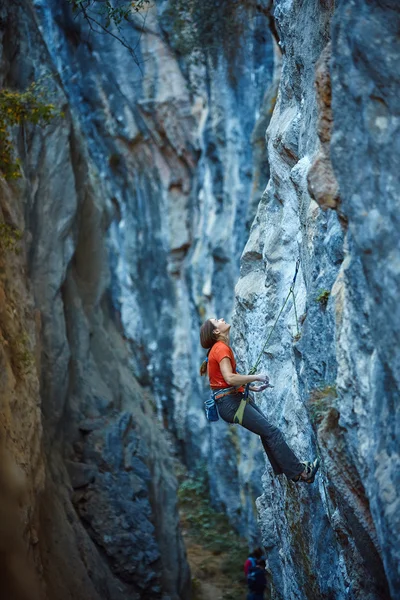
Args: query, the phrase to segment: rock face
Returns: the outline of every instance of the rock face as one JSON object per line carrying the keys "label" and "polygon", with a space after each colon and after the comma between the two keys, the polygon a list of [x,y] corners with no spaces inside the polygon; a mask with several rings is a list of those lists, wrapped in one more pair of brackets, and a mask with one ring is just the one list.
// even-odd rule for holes
{"label": "rock face", "polygon": [[[398,266],[400,248],[398,232],[399,137],[399,74],[394,65],[400,54],[400,46],[397,34],[400,18],[399,6],[394,2],[368,8],[357,2],[348,7],[342,2],[333,20],[332,39],[334,51],[332,64],[333,106],[335,125],[332,140],[332,160],[341,191],[344,212],[349,222],[349,254],[342,268],[343,286],[347,301],[343,316],[339,318],[338,343],[341,349],[338,377],[339,390],[347,395],[342,424],[349,432],[347,444],[351,455],[355,456],[370,508],[392,596],[396,597],[400,589],[399,518],[399,448],[396,440],[400,417],[395,405],[400,385],[400,364],[397,349],[399,337],[399,307],[396,299],[400,284]],[[354,25],[354,34],[350,42],[345,30]],[[350,121],[352,125],[352,144],[347,134]],[[373,37],[374,44],[366,43]]]}
{"label": "rock face", "polygon": [[[174,3],[158,2],[148,13],[137,51],[143,72],[138,71],[130,55],[109,36],[93,35],[85,22],[73,18],[68,2],[25,0],[19,4],[7,3],[1,8],[1,84],[23,91],[32,80],[42,82],[54,104],[65,113],[43,130],[25,124],[22,131],[13,131],[24,177],[15,184],[2,183],[1,220],[23,232],[20,254],[3,248],[0,303],[2,372],[2,427],[12,453],[25,472],[29,491],[21,516],[30,557],[39,574],[43,598],[184,599],[190,595],[190,576],[179,531],[171,450],[158,421],[171,431],[189,465],[206,456],[217,440],[206,426],[201,400],[204,393],[196,373],[202,357],[198,349],[197,326],[209,311],[231,312],[240,258],[256,206],[258,191],[266,185],[265,154],[261,141],[274,104],[274,94],[268,90],[272,77],[272,43],[265,15],[249,3],[243,44],[229,44],[220,55],[207,53],[200,64],[190,61],[197,48],[183,56],[179,48],[179,26],[169,16]],[[216,462],[228,453],[234,469],[223,478],[210,467],[216,504],[221,496],[235,523],[240,506],[234,452],[238,441],[229,438],[212,453]],[[255,527],[254,505],[247,494],[247,517],[241,520],[242,532]],[[247,470],[254,483],[253,498],[260,492],[261,461],[256,472]],[[253,171],[251,139],[253,132],[258,164]],[[133,30],[128,41],[135,45],[139,35]]]}
{"label": "rock face", "polygon": [[242,257],[241,277],[237,285],[235,317],[236,344],[246,369],[253,364],[288,292],[297,257],[301,266],[295,289],[301,336],[297,336],[294,303],[289,302],[259,368],[270,373],[275,389],[264,393],[261,405],[270,420],[284,431],[286,438],[301,459],[307,459],[319,452],[323,461],[319,483],[307,489],[273,476],[269,466],[264,478],[264,493],[258,501],[260,523],[274,581],[276,598],[397,598],[399,590],[398,449],[396,439],[398,420],[394,399],[398,394],[398,308],[397,303],[399,242],[397,221],[398,157],[396,150],[399,106],[397,65],[400,49],[395,33],[400,23],[399,8],[395,2],[369,6],[361,2],[307,3],[277,1],[273,9],[282,51],[282,73],[276,106],[268,130],[268,153],[271,175]]}
{"label": "rock face", "polygon": [[76,114],[57,75],[47,77],[55,70],[36,17],[50,17],[49,7],[27,3],[1,7],[2,43],[1,79],[6,87],[24,89],[30,79],[50,80],[54,103],[65,108],[65,117],[54,120],[44,131],[26,125],[20,150],[24,177],[14,185],[1,184],[1,216],[13,232],[15,227],[24,232],[19,254],[2,244],[0,288],[2,439],[25,472],[28,490],[21,509],[26,551],[40,574],[43,598],[187,598],[190,593],[190,576],[179,528],[176,500],[176,483],[169,445],[157,421],[153,396],[139,385],[132,372],[127,345],[111,303],[110,284],[111,279],[106,234],[116,209],[104,186]]}
{"label": "rock face", "polygon": [[[126,36],[127,43],[134,47],[142,72],[117,40],[92,33],[85,22],[73,17],[68,3],[54,0],[25,0],[0,7],[1,60],[0,77],[4,86],[23,90],[33,80],[42,80],[65,115],[42,130],[27,125],[13,133],[24,177],[13,185],[1,181],[1,221],[10,226],[11,246],[0,241],[0,334],[1,438],[26,477],[20,515],[31,569],[36,568],[43,598],[179,600],[190,596],[190,576],[179,531],[171,453],[178,453],[189,466],[206,460],[213,503],[226,511],[235,527],[254,544],[259,538],[253,501],[258,497],[258,521],[272,574],[274,599],[347,599],[378,600],[397,597],[400,588],[398,412],[395,407],[400,384],[398,294],[398,101],[399,10],[395,2],[276,0],[272,2],[215,3],[204,0],[187,16],[178,0],[159,0]],[[254,363],[288,293],[297,258],[300,266],[295,288],[297,314],[290,298],[260,364],[275,385],[259,399],[270,421],[280,427],[301,460],[319,453],[323,462],[318,482],[309,488],[273,476],[257,436],[222,423],[206,424],[201,404],[207,392],[197,372],[204,355],[198,344],[198,327],[205,318],[216,314],[229,320],[234,302],[234,345],[241,371],[248,370]],[[268,126],[268,163],[262,140]],[[25,233],[18,244],[15,228]]]}

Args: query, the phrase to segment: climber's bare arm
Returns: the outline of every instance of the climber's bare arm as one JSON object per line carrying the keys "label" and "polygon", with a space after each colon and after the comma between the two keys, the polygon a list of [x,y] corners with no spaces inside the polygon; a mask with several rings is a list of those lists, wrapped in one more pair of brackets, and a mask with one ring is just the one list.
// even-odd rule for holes
{"label": "climber's bare arm", "polygon": [[[220,361],[220,367],[222,375],[227,384],[231,386],[238,386],[259,381],[268,384],[269,379],[266,374],[244,375],[233,373],[232,365],[230,360],[227,356]],[[253,391],[260,390],[258,389]]]}

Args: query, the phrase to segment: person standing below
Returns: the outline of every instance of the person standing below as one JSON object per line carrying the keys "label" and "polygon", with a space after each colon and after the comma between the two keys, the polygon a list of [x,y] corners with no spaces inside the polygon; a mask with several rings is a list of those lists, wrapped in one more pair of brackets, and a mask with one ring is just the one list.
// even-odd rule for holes
{"label": "person standing below", "polygon": [[247,600],[264,600],[264,592],[267,585],[267,580],[265,571],[266,563],[264,559],[258,559],[256,565],[249,573],[247,580],[248,588],[249,592],[247,596]]}
{"label": "person standing below", "polygon": [[263,554],[261,548],[257,548],[250,553],[244,564],[244,571],[246,579],[248,575],[251,570],[256,567],[257,561],[263,557]]}
{"label": "person standing below", "polygon": [[[200,375],[208,374],[211,388],[217,405],[220,418],[232,424],[244,392],[244,385],[260,381],[262,385],[258,387],[251,385],[249,389],[253,392],[260,392],[268,387],[269,378],[266,374],[244,375],[237,374],[235,357],[229,343],[230,325],[222,318],[218,319],[214,318],[207,320],[200,329],[200,341],[203,348],[209,349],[206,360],[202,364],[200,368]],[[284,473],[287,478],[295,482],[313,483],[319,467],[319,459],[309,462],[301,462],[287,444],[280,430],[271,424],[254,402],[250,400],[245,408],[242,421],[242,426],[261,437],[262,444],[273,469],[275,476]]]}

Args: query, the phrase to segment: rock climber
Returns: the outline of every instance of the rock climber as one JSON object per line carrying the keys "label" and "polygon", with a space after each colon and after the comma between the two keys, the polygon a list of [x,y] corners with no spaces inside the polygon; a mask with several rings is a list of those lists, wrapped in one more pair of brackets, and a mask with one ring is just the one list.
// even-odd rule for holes
{"label": "rock climber", "polygon": [[[229,343],[231,325],[223,319],[210,318],[202,325],[200,331],[200,341],[203,348],[209,349],[206,360],[202,364],[200,368],[200,375],[208,374],[210,384],[220,417],[228,423],[232,423],[244,393],[244,385],[256,382],[261,382],[260,386],[249,386],[251,392],[260,392],[268,388],[269,380],[267,375],[263,373],[252,375],[242,375],[237,373],[235,357]],[[280,430],[271,424],[251,398],[244,410],[242,422],[242,426],[261,437],[262,444],[270,462],[275,475],[284,474],[290,480],[296,482],[313,483],[319,467],[319,458],[311,462],[301,462],[287,444]]]}
{"label": "rock climber", "polygon": [[265,571],[266,563],[264,559],[258,559],[256,565],[249,573],[247,577],[247,583],[249,592],[247,596],[247,600],[264,600],[264,592],[267,585],[267,580]]}

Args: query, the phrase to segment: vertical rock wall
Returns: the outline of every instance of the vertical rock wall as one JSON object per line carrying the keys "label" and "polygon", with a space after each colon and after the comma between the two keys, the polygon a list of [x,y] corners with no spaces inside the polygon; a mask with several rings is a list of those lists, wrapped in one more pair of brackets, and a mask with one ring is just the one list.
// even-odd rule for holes
{"label": "vertical rock wall", "polygon": [[338,320],[338,355],[340,350],[338,389],[344,400],[340,423],[347,432],[347,446],[360,475],[376,530],[376,546],[380,551],[393,599],[400,593],[399,448],[398,444],[399,412],[396,407],[400,386],[398,342],[400,338],[398,294],[400,288],[399,269],[399,152],[399,71],[396,65],[400,56],[399,30],[400,22],[400,9],[396,1],[367,6],[360,2],[340,2],[332,25],[332,104],[334,119],[332,142],[332,161],[341,192],[343,211],[349,222],[347,258],[342,267],[342,292],[346,299],[346,306]]}
{"label": "vertical rock wall", "polygon": [[[271,178],[261,201],[242,259],[241,276],[237,285],[235,317],[236,343],[247,370],[253,363],[289,290],[297,257],[301,264],[295,290],[301,337],[297,336],[296,319],[293,303],[289,303],[259,367],[271,375],[274,390],[265,392],[260,404],[272,422],[280,427],[301,460],[321,454],[323,471],[313,487],[298,486],[273,476],[269,465],[263,479],[264,491],[257,505],[277,598],[396,598],[399,592],[397,549],[399,545],[398,500],[398,447],[396,443],[397,345],[399,336],[396,299],[398,290],[397,267],[399,252],[397,218],[398,157],[389,139],[395,141],[398,124],[398,42],[399,10],[394,3],[365,4],[361,2],[311,3],[277,1],[273,8],[282,54],[282,72],[278,97],[267,135]],[[247,449],[242,451],[242,460],[247,460]]]}
{"label": "vertical rock wall", "polygon": [[24,90],[31,79],[47,81],[53,95],[52,100],[66,115],[56,119],[44,130],[25,125],[23,132],[15,132],[14,142],[21,158],[23,178],[14,184],[1,183],[1,217],[9,228],[23,231],[23,241],[8,249],[2,230],[1,255],[1,439],[25,474],[27,491],[21,513],[25,551],[38,572],[43,598],[188,598],[190,594],[190,575],[180,534],[176,500],[176,483],[169,445],[158,424],[153,396],[141,388],[132,373],[127,345],[111,302],[107,231],[116,211],[90,153],[90,141],[81,127],[45,44],[30,2],[1,8],[2,38],[1,75],[3,86]]}
{"label": "vertical rock wall", "polygon": [[[238,40],[234,54],[219,52],[198,65],[178,51],[176,27],[168,16],[169,3],[159,2],[150,9],[137,46],[143,19],[129,35],[143,69],[141,73],[120,44],[109,36],[96,35],[72,14],[67,2],[37,0],[1,6],[1,81],[4,86],[22,90],[33,80],[44,82],[54,104],[66,113],[42,131],[29,126],[14,132],[14,142],[22,163],[23,179],[15,185],[3,185],[1,202],[2,220],[23,231],[22,255],[5,254],[4,292],[1,298],[5,404],[2,423],[13,439],[12,452],[26,472],[31,492],[22,518],[29,533],[25,540],[41,575],[43,594],[50,598],[185,598],[189,593],[188,570],[178,529],[176,487],[168,445],[156,420],[172,431],[189,465],[207,456],[216,439],[211,439],[202,410],[204,390],[197,373],[202,356],[198,348],[198,325],[209,311],[223,311],[228,319],[232,307],[239,260],[255,210],[258,191],[266,184],[265,155],[259,139],[273,109],[274,94],[266,94],[272,75],[272,45],[266,18],[249,2],[242,43]],[[216,503],[220,497],[244,533],[255,524],[254,506],[249,500],[260,491],[259,476],[253,477],[256,492],[238,497],[236,463],[224,479],[211,467],[211,482]],[[213,453],[213,458],[235,457],[236,440],[228,438]],[[251,136],[257,122],[254,141],[258,163],[253,174]],[[22,334],[21,349],[7,347],[7,343]],[[246,518],[237,520],[241,502],[248,505]],[[20,405],[28,406],[21,424],[17,420]],[[16,304],[21,314],[13,323],[10,315]],[[30,372],[18,373],[19,358]]]}
{"label": "vertical rock wall", "polygon": [[[276,95],[276,80],[272,86],[273,49],[267,18],[250,2],[241,16],[242,39],[224,48],[224,39],[212,40],[217,47],[212,56],[205,50],[204,59],[199,63],[193,59],[193,49],[182,55],[178,41],[182,33],[169,3],[159,2],[148,11],[144,30],[137,45],[137,32],[133,31],[127,39],[135,48],[144,73],[138,73],[119,43],[107,37],[91,35],[83,25],[73,24],[65,6],[50,2],[36,4],[36,12],[42,34],[63,85],[74,120],[86,142],[85,160],[92,160],[97,179],[94,187],[102,190],[107,204],[111,302],[120,315],[120,323],[131,350],[131,365],[141,384],[152,389],[156,397],[158,416],[174,436],[181,454],[190,466],[202,459],[210,462],[210,479],[214,503],[226,509],[243,534],[255,529],[254,499],[260,492],[260,469],[254,473],[253,465],[263,465],[260,461],[251,462],[246,470],[249,489],[240,496],[236,458],[236,441],[224,429],[207,427],[202,406],[207,391],[197,372],[205,354],[198,345],[198,327],[207,315],[224,313],[227,319],[232,309],[241,253],[254,214],[256,194],[267,182],[264,147],[260,147],[260,135],[271,115]],[[251,138],[254,130],[255,164],[253,169]],[[83,266],[82,279],[90,278],[90,268]],[[84,246],[82,257],[91,250]],[[232,468],[226,469],[226,456]]]}
{"label": "vertical rock wall", "polygon": [[[398,393],[398,311],[397,156],[398,103],[398,9],[394,3],[276,1],[248,3],[242,42],[233,54],[222,48],[199,63],[181,49],[179,25],[171,18],[172,3],[158,1],[150,10],[136,52],[143,69],[141,75],[116,40],[95,35],[71,15],[67,3],[37,0],[1,8],[1,79],[6,86],[24,89],[29,81],[45,76],[64,115],[42,132],[28,127],[14,134],[25,176],[19,183],[1,188],[1,219],[25,232],[22,255],[2,251],[0,302],[3,437],[27,475],[29,491],[22,514],[32,561],[40,569],[47,598],[184,598],[188,593],[188,572],[178,528],[170,449],[156,422],[171,430],[188,465],[207,459],[213,499],[249,539],[257,539],[253,501],[258,495],[259,522],[273,577],[275,598],[349,598],[375,600],[397,596],[399,584],[398,462],[396,400]],[[300,269],[295,288],[299,334],[292,300],[287,306],[259,367],[269,372],[275,389],[265,392],[260,403],[271,421],[280,427],[301,460],[320,453],[323,472],[314,487],[296,486],[265,471],[261,446],[257,437],[221,422],[207,428],[201,406],[205,391],[197,373],[203,354],[198,345],[198,325],[213,312],[229,319],[238,272],[238,257],[245,243],[236,295],[234,344],[244,372],[253,364],[286,297],[298,258]],[[248,236],[248,229],[270,169],[270,179]],[[270,117],[267,166],[261,141]],[[277,44],[274,49],[267,27],[270,15]],[[127,40],[136,46],[137,31]]]}

